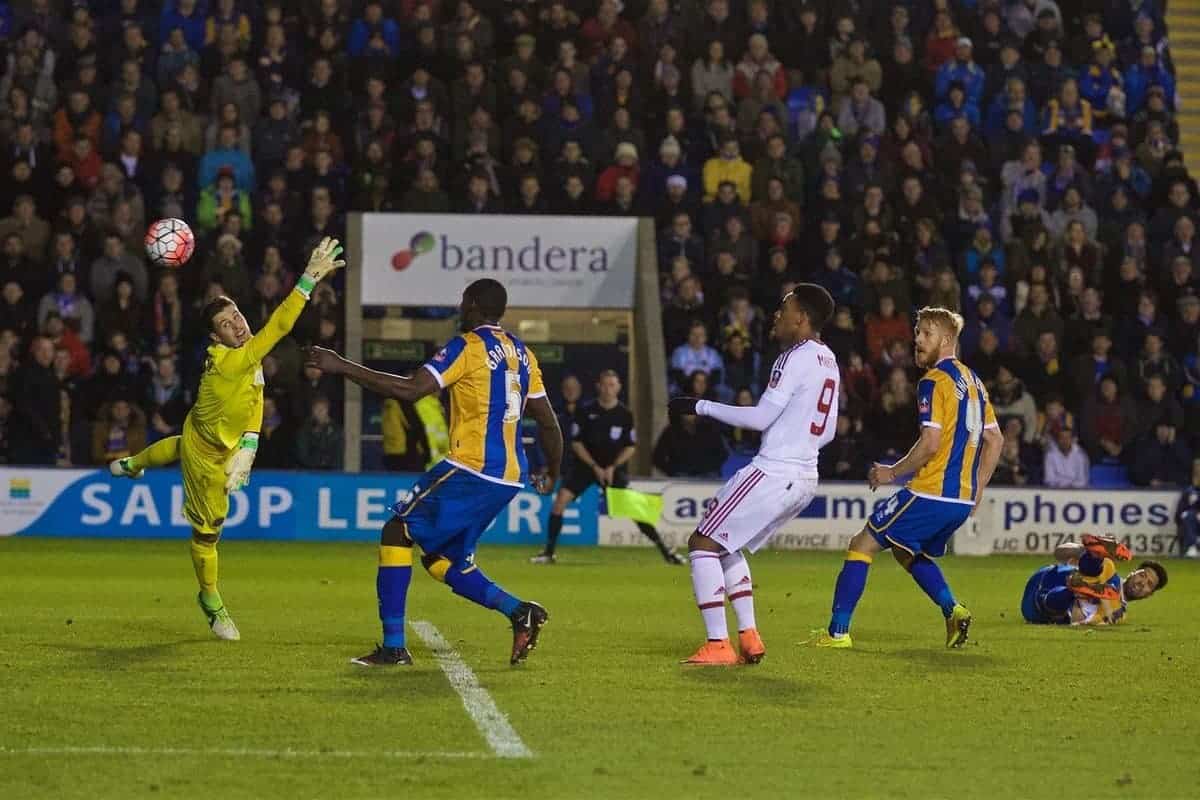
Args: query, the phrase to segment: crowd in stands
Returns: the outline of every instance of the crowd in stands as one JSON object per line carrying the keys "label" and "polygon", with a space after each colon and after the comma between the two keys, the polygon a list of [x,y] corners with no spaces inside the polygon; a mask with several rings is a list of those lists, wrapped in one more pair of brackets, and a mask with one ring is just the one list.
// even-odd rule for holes
{"label": "crowd in stands", "polygon": [[[0,192],[0,422],[9,461],[95,465],[178,429],[203,366],[205,335],[196,309],[216,292],[233,295],[257,327],[287,292],[313,241],[343,234],[346,211],[639,215],[655,219],[671,387],[730,402],[755,403],[777,351],[767,335],[779,297],[800,280],[829,288],[839,308],[825,335],[845,372],[838,437],[822,458],[823,477],[861,479],[871,460],[899,456],[917,436],[911,320],[925,303],[953,307],[966,317],[962,357],[987,381],[1007,436],[996,483],[1085,486],[1101,468],[1139,485],[1185,484],[1200,435],[1200,243],[1195,241],[1200,197],[1177,149],[1176,90],[1161,0],[509,0],[165,0],[30,0],[21,14],[0,2],[0,148],[8,178]],[[258,466],[334,467],[340,438],[340,386],[299,366],[299,345],[339,345],[344,323],[337,287],[321,287],[292,339],[263,365],[269,400]],[[660,435],[655,462],[670,474],[714,474],[754,451],[756,435],[684,419]],[[200,240],[194,262],[178,272],[152,270],[140,251],[145,222],[167,215],[190,219]]]}

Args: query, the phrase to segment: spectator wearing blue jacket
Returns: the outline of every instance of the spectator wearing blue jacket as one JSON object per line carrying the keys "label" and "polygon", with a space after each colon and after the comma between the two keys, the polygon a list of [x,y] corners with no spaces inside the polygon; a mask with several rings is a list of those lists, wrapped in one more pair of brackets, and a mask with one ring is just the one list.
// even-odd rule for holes
{"label": "spectator wearing blue jacket", "polygon": [[167,34],[176,27],[182,29],[188,45],[199,53],[205,48],[207,7],[205,0],[165,0],[160,18],[159,31],[159,45],[166,41]]}
{"label": "spectator wearing blue jacket", "polygon": [[1008,80],[1004,91],[995,97],[988,109],[983,129],[987,136],[997,136],[1005,132],[1007,116],[1011,108],[1019,110],[1022,115],[1022,129],[1025,134],[1031,136],[1036,135],[1039,127],[1039,116],[1035,106],[1028,96],[1026,81],[1017,77],[1013,77]]}
{"label": "spectator wearing blue jacket", "polygon": [[840,251],[836,248],[830,248],[826,253],[824,267],[814,278],[814,282],[824,287],[831,295],[836,306],[846,306],[852,308],[861,308],[860,287],[860,280],[858,275],[844,265]]}
{"label": "spectator wearing blue jacket", "polygon": [[1110,40],[1105,37],[1093,42],[1094,61],[1083,73],[1079,81],[1080,94],[1092,105],[1093,113],[1097,121],[1103,122],[1109,118],[1108,104],[1110,91],[1115,87],[1122,88],[1124,83],[1123,76],[1114,64],[1115,51]]}
{"label": "spectator wearing blue jacket", "polygon": [[701,321],[695,321],[689,328],[687,341],[675,348],[671,356],[670,365],[671,374],[676,384],[682,386],[688,377],[697,371],[702,372],[709,376],[709,385],[718,384],[723,377],[724,363],[719,352],[708,344],[708,332],[706,327]]}
{"label": "spectator wearing blue jacket", "polygon": [[938,104],[934,112],[934,118],[937,129],[941,132],[947,131],[953,119],[960,117],[965,117],[973,128],[978,128],[980,124],[980,115],[978,107],[968,99],[963,87],[960,83],[956,82],[951,85],[948,98]]}
{"label": "spectator wearing blue jacket", "polygon": [[959,38],[956,44],[955,57],[942,64],[937,70],[935,84],[936,101],[944,101],[948,99],[952,85],[957,82],[962,86],[968,102],[978,107],[984,100],[983,94],[986,77],[984,70],[973,60],[973,45],[971,39],[965,36]]}
{"label": "spectator wearing blue jacket", "polygon": [[1174,110],[1175,86],[1174,79],[1162,65],[1154,48],[1148,45],[1142,48],[1139,62],[1126,69],[1124,83],[1126,95],[1126,113],[1131,116],[1142,110],[1145,104],[1147,94],[1151,86],[1158,85],[1163,87],[1168,109]]}
{"label": "spectator wearing blue jacket", "polygon": [[248,156],[238,145],[238,127],[231,125],[224,125],[219,131],[218,147],[206,153],[199,162],[197,180],[199,187],[203,189],[213,186],[223,167],[231,170],[236,184],[236,188],[242,191],[253,191],[255,183],[255,173],[253,164]]}
{"label": "spectator wearing blue jacket", "polygon": [[377,0],[369,0],[363,11],[363,16],[353,21],[347,42],[347,52],[352,57],[362,56],[367,49],[368,42],[373,35],[380,34],[392,54],[398,54],[400,50],[400,27],[394,19],[384,18],[382,4]]}

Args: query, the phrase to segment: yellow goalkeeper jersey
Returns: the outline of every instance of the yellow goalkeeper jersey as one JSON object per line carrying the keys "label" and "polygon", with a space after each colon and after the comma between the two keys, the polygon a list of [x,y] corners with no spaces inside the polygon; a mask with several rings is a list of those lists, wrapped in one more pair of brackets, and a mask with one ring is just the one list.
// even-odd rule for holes
{"label": "yellow goalkeeper jersey", "polygon": [[306,296],[297,289],[292,291],[273,313],[263,328],[242,347],[230,348],[217,343],[210,346],[196,401],[185,421],[185,435],[190,433],[215,450],[230,451],[237,447],[244,431],[258,432],[261,428],[264,380],[261,362],[280,340],[290,332],[305,306]]}

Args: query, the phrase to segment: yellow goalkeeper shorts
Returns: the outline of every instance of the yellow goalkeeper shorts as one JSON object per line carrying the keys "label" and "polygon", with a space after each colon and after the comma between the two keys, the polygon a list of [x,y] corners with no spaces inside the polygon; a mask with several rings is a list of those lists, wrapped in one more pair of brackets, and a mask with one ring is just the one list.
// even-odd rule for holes
{"label": "yellow goalkeeper shorts", "polygon": [[217,452],[201,443],[195,442],[194,438],[185,436],[181,444],[181,464],[184,496],[183,513],[194,530],[200,534],[219,535],[228,514],[229,498],[225,488],[226,477],[223,466],[230,454]]}

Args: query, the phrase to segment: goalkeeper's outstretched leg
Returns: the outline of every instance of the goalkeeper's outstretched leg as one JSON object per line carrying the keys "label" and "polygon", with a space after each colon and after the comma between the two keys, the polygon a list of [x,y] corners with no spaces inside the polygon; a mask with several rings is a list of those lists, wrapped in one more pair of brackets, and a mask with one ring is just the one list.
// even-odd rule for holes
{"label": "goalkeeper's outstretched leg", "polygon": [[179,461],[181,436],[176,435],[161,439],[133,456],[115,460],[109,464],[110,472],[114,477],[126,477],[139,480],[146,468],[164,467]]}

